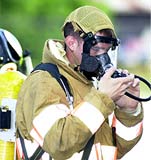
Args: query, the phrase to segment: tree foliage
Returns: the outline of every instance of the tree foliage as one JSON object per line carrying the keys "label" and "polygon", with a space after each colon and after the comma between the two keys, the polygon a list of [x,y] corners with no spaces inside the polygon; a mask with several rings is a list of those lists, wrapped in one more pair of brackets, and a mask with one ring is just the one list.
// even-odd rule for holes
{"label": "tree foliage", "polygon": [[0,27],[9,31],[16,36],[16,37],[20,42],[22,46],[23,50],[27,49],[32,52],[31,53],[32,58],[34,65],[40,62],[41,60],[42,53],[43,47],[45,40],[51,38],[58,39],[62,39],[61,28],[62,25],[64,20],[68,14],[69,13],[74,9],[80,6],[85,5],[93,5],[98,7],[102,9],[106,12],[110,13],[107,7],[96,0],[62,0],[64,1],[56,0],[41,0],[43,1],[35,0],[0,0]]}

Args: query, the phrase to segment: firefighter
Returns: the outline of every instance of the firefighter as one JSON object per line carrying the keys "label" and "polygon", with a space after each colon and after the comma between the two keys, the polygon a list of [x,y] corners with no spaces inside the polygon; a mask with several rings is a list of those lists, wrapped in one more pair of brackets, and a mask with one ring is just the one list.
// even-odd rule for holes
{"label": "firefighter", "polygon": [[15,145],[16,141],[16,137],[15,132],[16,134],[15,117],[15,113],[16,103],[18,95],[20,88],[26,77],[24,74],[19,71],[18,70],[19,61],[21,60],[22,56],[22,50],[21,46],[19,42],[13,34],[6,30],[2,29],[0,29],[0,91],[1,89],[0,96],[0,159],[3,160],[15,160],[16,158],[16,149]]}
{"label": "firefighter", "polygon": [[[40,70],[34,71],[27,79],[23,85],[18,99],[16,112],[17,116],[17,127],[22,137],[31,143],[30,147],[26,144],[27,153],[28,157],[33,156],[28,151],[33,149],[32,145],[41,147],[45,154],[56,160],[67,160],[65,159],[76,160],[113,160],[122,158],[128,152],[132,149],[141,138],[142,132],[143,109],[140,103],[126,96],[124,92],[128,91],[139,97],[139,80],[135,78],[133,74],[128,73],[126,70],[120,71],[113,66],[109,57],[108,52],[113,51],[118,47],[119,43],[113,24],[107,15],[99,9],[93,6],[82,6],[71,12],[65,21],[62,28],[64,37],[63,41],[54,40],[50,39],[45,42],[43,53],[42,62],[56,64],[60,72],[68,81],[71,94],[67,100],[66,95],[56,79],[46,71]],[[18,158],[23,158],[24,151],[21,150]],[[92,83],[96,80],[95,87]]]}

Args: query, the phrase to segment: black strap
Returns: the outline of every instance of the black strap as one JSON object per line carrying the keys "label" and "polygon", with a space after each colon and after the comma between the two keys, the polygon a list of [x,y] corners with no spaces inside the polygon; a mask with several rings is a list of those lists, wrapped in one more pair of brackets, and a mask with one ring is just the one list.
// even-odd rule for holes
{"label": "black strap", "polygon": [[83,156],[82,154],[82,159],[80,160],[88,160],[92,147],[94,142],[95,134],[90,138],[90,139],[84,149]]}
{"label": "black strap", "polygon": [[[49,72],[59,83],[63,89],[66,94],[67,94],[65,89],[66,88],[68,91],[71,97],[72,95],[67,79],[62,75],[61,75],[59,71],[57,66],[55,64],[49,63],[40,63],[40,64],[36,66],[32,72],[36,71],[37,70],[41,70]],[[62,85],[65,85],[65,88],[64,86]],[[63,80],[63,84],[62,82]],[[65,95],[67,96],[69,95]]]}
{"label": "black strap", "polygon": [[117,145],[116,138],[116,127],[112,127],[112,134],[113,144],[116,148]]}
{"label": "black strap", "polygon": [[61,74],[59,72],[58,68],[55,64],[49,63],[41,63],[39,64],[34,68],[32,72],[37,71],[35,70],[40,70],[49,71],[47,72],[52,73],[50,74],[58,80],[59,78],[60,80]]}
{"label": "black strap", "polygon": [[[19,131],[18,129],[17,132],[19,136],[22,148],[22,150],[24,155],[24,159],[27,160],[39,160],[44,153],[45,151],[40,147],[42,146],[38,146],[38,147],[30,158],[28,158],[27,152],[24,140]],[[52,160],[51,156],[49,159],[50,160]]]}
{"label": "black strap", "polygon": [[40,147],[42,146],[38,146],[38,147],[31,157],[30,156],[29,160],[39,160],[41,158],[45,151]]}
{"label": "black strap", "polygon": [[19,136],[22,148],[23,153],[25,158],[25,160],[29,160],[26,149],[25,145],[24,140],[19,131],[18,129],[17,132]]}

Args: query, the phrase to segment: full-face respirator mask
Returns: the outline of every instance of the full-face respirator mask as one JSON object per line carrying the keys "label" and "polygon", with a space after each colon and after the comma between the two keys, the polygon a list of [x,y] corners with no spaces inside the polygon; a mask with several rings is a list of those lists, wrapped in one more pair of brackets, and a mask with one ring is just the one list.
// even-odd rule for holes
{"label": "full-face respirator mask", "polygon": [[[90,31],[89,33],[85,34],[84,38],[83,36],[84,43],[83,47],[82,60],[80,66],[80,71],[88,78],[86,79],[92,80],[94,76],[95,77],[96,77],[98,81],[105,73],[109,68],[113,66],[113,64],[108,53],[104,53],[99,55],[93,56],[90,55],[90,49],[98,43],[102,42],[103,43],[107,43],[111,44],[111,50],[115,50],[116,48],[119,44],[119,40],[118,40],[114,38],[93,35]],[[127,92],[126,91],[125,95],[129,96],[129,97],[139,101],[147,101],[151,100],[151,96],[150,96],[147,98],[143,98],[137,97]],[[122,77],[126,77],[127,75],[123,73],[116,70],[111,77],[114,78]],[[151,84],[143,78],[139,76],[135,75],[135,78],[138,78],[139,80],[144,82],[149,88],[151,91]]]}
{"label": "full-face respirator mask", "polygon": [[[91,56],[90,53],[90,49],[95,45],[98,43],[102,42],[103,43],[108,43],[112,45],[111,50],[115,50],[118,45],[119,45],[119,41],[117,39],[108,37],[100,36],[95,36],[90,32],[83,37],[84,41],[83,51],[82,55],[82,59],[80,67],[80,71],[88,78],[86,79],[92,80],[92,77],[96,77],[98,80],[105,74],[106,70],[113,66],[113,65],[109,56],[108,53],[104,53],[96,56]],[[115,72],[112,76],[112,77],[117,78],[116,77],[127,76],[123,74],[118,72],[119,71],[115,71]]]}

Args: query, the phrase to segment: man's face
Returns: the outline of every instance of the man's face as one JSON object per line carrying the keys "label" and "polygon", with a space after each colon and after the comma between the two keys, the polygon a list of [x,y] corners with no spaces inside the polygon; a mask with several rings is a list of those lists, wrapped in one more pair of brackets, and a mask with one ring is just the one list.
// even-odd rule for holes
{"label": "man's face", "polygon": [[[112,44],[106,43],[99,42],[101,43],[97,43],[94,47],[93,45],[90,50],[90,55],[93,56],[99,55],[105,53],[109,52],[108,51],[112,46]],[[102,33],[96,33],[97,36],[102,36],[107,37],[107,36],[104,32]]]}
{"label": "man's face", "polygon": [[[108,53],[107,52],[112,46],[112,45],[108,43],[104,43],[100,42],[101,43],[97,43],[94,47],[93,45],[90,50],[90,55],[93,56],[99,55],[104,53]],[[76,64],[81,64],[83,50],[83,46],[84,42],[82,38],[81,39],[77,41],[77,44],[73,52],[74,56],[74,58],[77,60],[75,61],[79,63]],[[109,36],[103,32],[99,32],[95,34],[98,36],[102,36],[107,37]]]}

